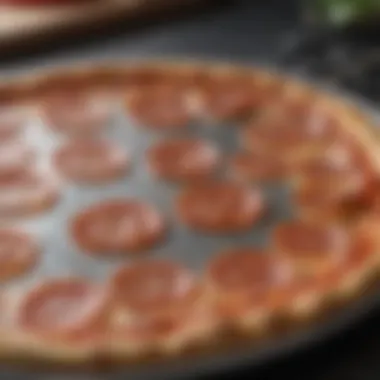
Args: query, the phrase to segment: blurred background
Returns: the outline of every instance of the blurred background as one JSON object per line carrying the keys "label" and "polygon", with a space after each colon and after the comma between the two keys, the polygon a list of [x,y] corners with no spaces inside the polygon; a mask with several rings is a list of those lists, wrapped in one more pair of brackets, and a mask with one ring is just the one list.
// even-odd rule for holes
{"label": "blurred background", "polygon": [[2,58],[0,65],[3,73],[9,73],[46,62],[125,57],[191,55],[263,62],[304,72],[328,81],[333,81],[371,97],[377,96],[380,53],[378,45],[380,0],[139,0],[0,0],[0,54]]}
{"label": "blurred background", "polygon": [[10,73],[35,66],[79,60],[150,56],[193,56],[226,58],[230,60],[264,62],[316,76],[321,80],[334,81],[367,96],[378,97],[378,77],[380,57],[378,44],[380,0],[137,0],[0,0],[0,49],[2,73]]}
{"label": "blurred background", "polygon": [[[301,74],[316,80],[337,85],[348,91],[363,96],[376,106],[380,98],[380,0],[144,0],[0,0],[0,74],[4,77],[53,65],[72,64],[77,62],[149,57],[186,57],[223,59],[237,62],[266,64]],[[276,379],[280,376],[312,380],[378,380],[380,376],[380,314],[374,308],[364,319],[350,329],[332,339],[322,341],[303,352],[291,353],[287,357],[260,368],[244,368],[236,372],[218,375],[218,379],[237,375],[241,378]]]}

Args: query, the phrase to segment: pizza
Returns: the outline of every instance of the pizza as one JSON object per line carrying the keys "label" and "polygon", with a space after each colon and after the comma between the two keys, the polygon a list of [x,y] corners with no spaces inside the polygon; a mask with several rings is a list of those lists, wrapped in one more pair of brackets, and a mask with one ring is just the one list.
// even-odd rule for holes
{"label": "pizza", "polygon": [[[0,83],[0,277],[4,285],[1,291],[0,355],[68,363],[83,364],[104,356],[125,360],[144,357],[157,353],[172,357],[191,347],[217,341],[232,331],[254,340],[257,332],[271,332],[275,320],[282,318],[294,322],[322,314],[326,304],[350,302],[377,274],[380,263],[378,252],[380,223],[379,205],[380,153],[372,119],[356,105],[345,99],[295,79],[261,69],[216,63],[152,61],[57,69]],[[285,219],[280,209],[284,204],[292,211]],[[174,252],[168,252],[174,238],[178,243]],[[185,256],[181,251],[181,241],[188,243]],[[189,262],[201,263],[197,270]],[[285,198],[279,194],[284,190],[290,195]]]}

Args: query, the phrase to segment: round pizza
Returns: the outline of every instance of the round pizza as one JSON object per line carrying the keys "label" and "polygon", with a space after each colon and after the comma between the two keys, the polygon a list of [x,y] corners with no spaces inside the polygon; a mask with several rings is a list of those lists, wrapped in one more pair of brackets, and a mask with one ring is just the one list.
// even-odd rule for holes
{"label": "round pizza", "polygon": [[0,83],[0,274],[1,280],[0,355],[70,364],[85,364],[97,358],[122,359],[148,358],[153,352],[172,357],[188,349],[224,339],[225,334],[235,332],[253,340],[256,332],[272,334],[275,320],[283,318],[296,326],[299,319],[323,314],[327,304],[351,302],[377,274],[380,267],[379,247],[380,151],[372,119],[356,105],[346,99],[293,78],[260,69],[215,63],[153,62],[155,61],[58,69]]}

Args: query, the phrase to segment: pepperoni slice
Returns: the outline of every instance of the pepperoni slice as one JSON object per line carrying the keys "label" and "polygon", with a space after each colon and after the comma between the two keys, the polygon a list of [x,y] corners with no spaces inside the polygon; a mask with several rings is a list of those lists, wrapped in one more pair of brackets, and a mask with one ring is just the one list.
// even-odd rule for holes
{"label": "pepperoni slice", "polygon": [[347,150],[337,148],[332,150],[327,151],[324,155],[320,156],[315,156],[311,157],[300,164],[299,169],[300,174],[304,176],[317,178],[322,180],[326,178],[329,179],[337,174],[344,173],[348,170],[352,170],[352,162],[350,154]]}
{"label": "pepperoni slice", "polygon": [[250,188],[240,184],[226,181],[218,181],[190,187],[184,190],[177,200],[177,207],[179,215],[183,222],[194,229],[207,232],[222,233],[243,231],[251,228],[254,224],[262,215],[265,207],[263,198],[261,192],[256,188]]}
{"label": "pepperoni slice", "polygon": [[368,221],[358,225],[353,232],[353,243],[351,246],[350,253],[346,261],[345,266],[357,271],[365,272],[366,277],[369,273],[377,276],[377,271],[379,260],[378,254],[377,254],[380,241],[379,236],[376,232],[380,221],[376,217],[372,218],[370,217]]}
{"label": "pepperoni slice", "polygon": [[[357,141],[347,141],[344,146],[348,152],[347,155],[351,158],[348,160],[346,171],[347,173],[346,178],[341,178],[341,181],[336,180],[334,183],[336,188],[343,187],[347,193],[351,193],[349,197],[349,206],[354,209],[365,212],[372,211],[378,209],[379,203],[379,178],[378,171],[375,160],[368,157],[368,150]],[[349,172],[349,167],[351,167],[351,175]]]}
{"label": "pepperoni slice", "polygon": [[332,219],[345,217],[347,221],[351,216],[355,217],[357,203],[355,200],[360,196],[360,192],[362,188],[362,181],[358,182],[356,187],[355,182],[342,183],[337,186],[329,186],[325,183],[316,183],[315,181],[302,183],[296,186],[292,194],[292,200],[302,218],[313,220],[314,219]]}
{"label": "pepperoni slice", "polygon": [[129,266],[122,267],[117,271],[112,279],[112,283],[113,293],[117,301],[133,313],[140,315],[159,315],[174,311],[179,311],[190,303],[195,301],[199,295],[199,287],[195,277],[191,271],[179,264],[166,260],[151,260],[139,262]]}
{"label": "pepperoni slice", "polygon": [[40,251],[36,243],[32,237],[25,233],[17,230],[1,228],[0,231],[0,280],[4,281],[10,279],[23,275],[33,268],[36,264],[40,255]]}
{"label": "pepperoni slice", "polygon": [[290,266],[281,259],[259,249],[251,247],[241,247],[227,250],[218,255],[209,263],[206,276],[209,287],[216,300],[217,309],[222,318],[230,322],[238,323],[239,327],[244,327],[244,325],[251,327],[261,320],[261,316],[265,320],[273,302],[279,298],[284,288],[289,287],[293,277],[293,272]]}
{"label": "pepperoni slice", "polygon": [[314,210],[318,213],[326,211],[331,215],[342,216],[352,214],[353,217],[355,213],[365,209],[366,203],[363,193],[366,187],[368,179],[365,173],[353,167],[340,167],[326,159],[305,162],[301,169],[303,171],[298,178],[298,183],[293,195],[295,204],[302,210]]}
{"label": "pepperoni slice", "polygon": [[357,199],[358,203],[362,205],[364,209],[373,213],[379,213],[380,209],[380,179],[377,175],[373,175],[368,181],[360,194]]}
{"label": "pepperoni slice", "polygon": [[161,337],[168,337],[188,324],[195,315],[199,318],[198,310],[200,306],[202,291],[193,273],[180,264],[166,260],[153,260],[132,264],[134,265],[122,267],[115,273],[111,281],[111,288],[115,297],[116,304],[119,308],[119,315],[123,315],[122,311],[127,312],[127,316],[116,321],[116,330],[135,338],[144,339],[153,339]]}
{"label": "pepperoni slice", "polygon": [[204,179],[211,176],[219,163],[220,157],[217,148],[210,144],[200,140],[191,139],[187,140],[172,140],[164,141],[152,147],[148,152],[148,162],[152,172],[160,178],[171,180],[183,180],[187,181]]}
{"label": "pepperoni slice", "polygon": [[269,85],[257,83],[252,76],[236,74],[230,74],[226,75],[211,75],[195,92],[192,107],[202,116],[207,116],[219,120],[223,120],[248,116],[254,112],[268,97],[269,89]]}
{"label": "pepperoni slice", "polygon": [[118,254],[142,251],[150,248],[162,240],[165,232],[165,223],[163,219],[156,209],[149,205],[136,200],[128,199],[113,199],[91,206],[87,208],[76,216],[72,224],[72,233],[75,240],[81,249],[90,253],[106,255],[111,254]]}
{"label": "pepperoni slice", "polygon": [[61,278],[49,280],[37,286],[27,293],[21,303],[18,312],[18,322],[20,326],[28,332],[49,338],[76,340],[96,336],[104,326],[104,320],[108,305],[108,297],[105,290],[98,286],[80,279],[70,278]]}
{"label": "pepperoni slice", "polygon": [[281,157],[275,157],[272,155],[249,152],[237,152],[229,161],[228,169],[234,178],[243,179],[241,180],[256,182],[269,182],[283,179],[287,172],[287,166]]}
{"label": "pepperoni slice", "polygon": [[314,289],[314,293],[333,299],[336,295],[341,300],[346,297],[351,297],[355,294],[363,290],[363,285],[367,285],[372,276],[377,274],[378,257],[373,253],[377,252],[376,244],[374,244],[373,240],[369,239],[367,233],[362,234],[361,232],[352,231],[352,243],[347,254],[344,259],[330,266],[330,270],[328,270],[318,273],[311,277],[303,278],[303,288],[307,287]]}
{"label": "pepperoni slice", "polygon": [[46,99],[42,106],[42,115],[48,126],[57,132],[72,136],[84,136],[97,134],[105,128],[109,126],[111,117],[111,112],[110,105],[103,99],[88,96],[88,95],[76,93],[64,93],[52,95]]}
{"label": "pepperoni slice", "polygon": [[35,161],[36,156],[36,152],[29,146],[20,142],[13,141],[15,142],[0,143],[0,177],[9,176],[27,170]]}
{"label": "pepperoni slice", "polygon": [[328,125],[323,123],[303,123],[274,115],[264,115],[255,123],[247,127],[242,131],[241,140],[243,145],[249,150],[255,152],[264,152],[275,153],[282,156],[284,160],[296,161],[301,157],[315,151],[322,151],[336,139],[336,130]]}
{"label": "pepperoni slice", "polygon": [[330,107],[330,103],[326,103],[318,93],[299,85],[294,86],[291,82],[284,85],[284,92],[281,98],[277,98],[276,101],[268,106],[269,115],[272,115],[279,120],[283,119],[288,121],[289,125],[296,124],[300,124],[306,126],[312,130],[324,129],[333,132],[337,132],[340,122],[336,114],[334,109]]}
{"label": "pepperoni slice", "polygon": [[273,247],[274,251],[281,255],[286,259],[295,264],[296,268],[303,273],[316,273],[328,270],[333,266],[340,262],[344,261],[350,248],[351,241],[349,235],[345,229],[333,224],[319,224],[310,222],[295,221],[278,225],[273,232]]}
{"label": "pepperoni slice", "polygon": [[368,241],[374,244],[375,246],[374,252],[377,251],[380,246],[380,218],[378,214],[373,213],[365,216],[363,219],[359,221],[355,227],[354,232],[355,230],[355,236],[359,236],[360,239]]}
{"label": "pepperoni slice", "polygon": [[346,188],[350,188],[357,189],[364,185],[366,180],[365,175],[358,165],[355,158],[350,150],[341,145],[336,145],[328,149],[321,157],[320,155],[312,156],[300,163],[296,170],[296,176],[307,181],[321,184],[322,183],[326,186],[343,186]]}
{"label": "pepperoni slice", "polygon": [[123,149],[112,143],[107,141],[90,139],[90,140],[70,141],[58,149],[54,156],[55,167],[68,179],[79,182],[93,182],[97,183],[110,181],[122,177],[127,171],[129,164],[129,160]]}
{"label": "pepperoni slice", "polygon": [[41,212],[50,208],[58,201],[59,195],[59,191],[56,183],[50,173],[45,173],[33,170],[26,170],[26,171],[14,173],[0,177],[0,216],[4,217],[21,216],[29,215]]}
{"label": "pepperoni slice", "polygon": [[186,100],[186,93],[183,86],[171,85],[165,85],[161,85],[138,87],[131,91],[127,99],[127,109],[131,116],[141,124],[158,130],[163,129],[175,129],[184,127],[190,123],[191,117]]}
{"label": "pepperoni slice", "polygon": [[210,262],[207,272],[208,279],[216,291],[221,293],[234,295],[242,293],[249,293],[253,292],[262,293],[285,282],[289,279],[291,273],[290,268],[272,255],[255,248],[245,247],[227,250],[223,252]]}
{"label": "pepperoni slice", "polygon": [[9,109],[0,109],[0,141],[8,141],[19,136],[19,135],[25,126],[26,122],[25,117],[20,111]]}
{"label": "pepperoni slice", "polygon": [[272,106],[272,110],[276,115],[278,117],[293,121],[297,121],[304,124],[313,123],[313,122],[327,124],[332,123],[334,119],[322,106],[318,101],[318,97],[315,94],[307,93],[301,90],[294,94],[287,94]]}

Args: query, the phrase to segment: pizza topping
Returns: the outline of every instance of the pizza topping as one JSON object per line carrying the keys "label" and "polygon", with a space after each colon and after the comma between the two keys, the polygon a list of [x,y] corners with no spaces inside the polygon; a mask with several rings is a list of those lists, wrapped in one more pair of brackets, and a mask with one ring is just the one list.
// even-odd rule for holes
{"label": "pizza topping", "polygon": [[26,125],[26,119],[24,115],[20,111],[8,109],[0,109],[0,141],[8,142],[10,140],[19,136],[23,129]]}
{"label": "pizza topping", "polygon": [[34,162],[36,157],[36,152],[29,146],[20,142],[13,141],[15,142],[0,143],[0,177],[5,176],[9,176],[27,170]]}
{"label": "pizza topping", "polygon": [[238,152],[229,160],[229,170],[234,177],[247,181],[259,182],[262,181],[273,181],[282,179],[287,173],[287,165],[281,157],[265,154],[249,152]]}
{"label": "pizza topping", "polygon": [[370,216],[363,224],[359,224],[353,232],[353,242],[351,245],[350,251],[345,264],[355,269],[365,266],[369,269],[375,269],[378,261],[376,253],[378,250],[380,242],[379,234],[377,233],[379,229],[379,220],[376,218],[372,219]]}
{"label": "pizza topping", "polygon": [[231,249],[222,253],[212,260],[208,268],[208,279],[210,283],[218,292],[235,294],[238,293],[256,292],[261,293],[265,292],[269,289],[280,285],[289,280],[291,274],[289,267],[273,256],[256,248],[243,247],[239,248]]}
{"label": "pizza topping", "polygon": [[52,207],[58,200],[59,196],[59,190],[56,182],[50,173],[46,173],[33,170],[27,170],[25,171],[12,173],[8,175],[0,176],[0,216],[4,217],[13,216],[23,216],[40,212]]}
{"label": "pizza topping", "polygon": [[[346,143],[347,149],[352,157],[351,160],[352,174],[350,183],[346,180],[337,183],[336,186],[344,187],[349,189],[351,193],[349,199],[349,201],[353,207],[366,212],[371,212],[379,209],[380,179],[377,161],[371,158],[371,150],[357,140],[351,139]],[[355,177],[356,172],[356,187],[354,181]]]}
{"label": "pizza topping", "polygon": [[336,130],[323,123],[313,123],[305,124],[274,115],[269,112],[269,115],[264,115],[252,124],[246,127],[242,132],[242,136],[241,140],[243,145],[248,149],[255,152],[275,152],[278,154],[283,154],[287,157],[301,154],[303,149],[305,150],[316,149],[320,147],[324,149],[336,140]]}
{"label": "pizza topping", "polygon": [[80,279],[63,278],[49,280],[37,286],[25,295],[18,312],[18,321],[21,327],[29,332],[40,335],[52,338],[67,338],[72,340],[95,335],[101,330],[108,302],[106,292],[97,285],[92,284]]}
{"label": "pizza topping", "polygon": [[164,141],[152,147],[148,152],[148,160],[151,170],[160,178],[171,180],[195,180],[204,179],[211,176],[219,162],[220,157],[217,149],[212,145],[200,140],[190,139],[188,140],[174,140]]}
{"label": "pizza topping", "polygon": [[310,278],[311,285],[323,294],[334,292],[352,292],[353,288],[360,286],[362,283],[372,279],[372,274],[376,273],[377,260],[373,253],[377,251],[378,245],[365,233],[357,231],[353,231],[353,237],[350,249],[344,260],[340,261],[337,265],[331,266],[330,270],[323,272],[316,276]]}
{"label": "pizza topping", "polygon": [[85,182],[104,182],[118,178],[124,175],[128,168],[129,160],[125,152],[120,148],[112,143],[101,140],[82,140],[69,142],[59,148],[54,157],[55,165],[57,168],[65,177],[74,181]]}
{"label": "pizza topping", "polygon": [[342,155],[338,155],[331,156],[327,154],[320,157],[316,156],[304,161],[300,164],[299,171],[300,175],[319,180],[331,179],[336,178],[336,175],[343,175],[347,173],[347,172],[351,172],[353,168],[350,161],[350,157],[347,157],[342,151]]}
{"label": "pizza topping", "polygon": [[164,339],[187,339],[183,334],[191,334],[187,337],[193,338],[191,331],[196,332],[204,326],[211,326],[211,314],[209,305],[205,301],[203,289],[196,277],[190,270],[178,263],[163,259],[143,261],[119,268],[111,279],[111,288],[114,294],[115,316],[112,322],[112,330],[117,339],[135,339],[139,342],[151,344],[155,343],[162,344]]}
{"label": "pizza topping", "polygon": [[65,93],[53,95],[46,99],[42,106],[42,114],[45,122],[55,131],[72,136],[95,135],[109,125],[111,117],[111,110],[109,104],[103,100],[98,99],[78,93]]}
{"label": "pizza topping", "polygon": [[294,189],[292,195],[296,206],[300,207],[304,207],[325,208],[331,206],[335,206],[342,203],[346,196],[346,193],[337,189],[329,188],[327,192],[323,185],[319,186],[314,186],[310,184],[303,184],[302,186],[298,186]]}
{"label": "pizza topping", "polygon": [[90,253],[107,255],[108,254],[119,254],[144,250],[149,249],[162,240],[165,230],[165,222],[159,213],[151,206],[135,200],[129,199],[117,199],[102,202],[87,208],[75,217],[72,226],[72,231],[74,238],[79,246]]}
{"label": "pizza topping", "polygon": [[366,174],[356,168],[340,168],[330,162],[321,160],[321,161],[308,162],[301,168],[303,175],[298,176],[298,182],[293,195],[294,201],[297,206],[301,208],[315,208],[335,210],[341,213],[364,209],[366,205],[366,201],[363,194],[367,185],[367,179]]}
{"label": "pizza topping", "polygon": [[133,313],[146,316],[159,315],[175,312],[180,312],[182,309],[195,301],[199,295],[199,289],[195,277],[189,270],[177,263],[165,260],[153,260],[149,261],[144,261],[120,268],[116,273],[112,280],[113,291],[117,301]]}
{"label": "pizza topping", "polygon": [[285,91],[282,97],[272,104],[269,105],[269,114],[274,116],[276,118],[286,120],[291,124],[300,124],[311,130],[316,129],[321,129],[332,132],[336,132],[339,127],[339,120],[327,103],[323,102],[318,94],[302,86],[295,86],[289,83],[284,86]]}
{"label": "pizza topping", "polygon": [[224,232],[231,232],[245,230],[251,228],[255,222],[259,219],[264,210],[264,201],[261,193],[259,189],[246,187],[237,183],[221,181],[218,181],[190,187],[184,190],[177,200],[177,206],[180,217],[185,224],[195,229],[219,233]]}
{"label": "pizza topping", "polygon": [[248,129],[245,135],[248,139],[248,143],[253,147],[260,142],[266,145],[286,149],[284,148],[293,149],[311,140],[316,140],[322,135],[324,131],[318,128],[313,129],[309,129],[302,125],[298,124],[293,125],[286,120],[280,119],[261,123]]}
{"label": "pizza topping", "polygon": [[374,213],[378,214],[380,210],[380,178],[373,174],[373,177],[368,179],[361,193],[357,197],[357,203],[362,206],[366,210],[371,212],[369,213]]}
{"label": "pizza topping", "polygon": [[183,127],[190,123],[191,117],[187,104],[185,88],[183,86],[169,85],[158,85],[156,86],[138,87],[132,90],[127,99],[127,108],[132,117],[145,126],[157,129],[174,129]]}
{"label": "pizza topping", "polygon": [[320,224],[308,222],[296,221],[285,223],[276,227],[273,233],[273,250],[303,269],[313,271],[317,268],[328,267],[345,259],[350,247],[350,239],[346,230],[336,225],[330,224]]}
{"label": "pizza topping", "polygon": [[38,246],[31,236],[23,232],[17,230],[1,228],[0,231],[0,280],[3,281],[25,274],[35,266],[38,260],[40,252]]}
{"label": "pizza topping", "polygon": [[338,218],[342,217],[348,221],[351,216],[355,217],[356,212],[359,211],[360,206],[359,201],[363,188],[363,182],[360,176],[358,178],[354,177],[348,181],[340,182],[335,185],[324,182],[307,181],[300,183],[293,189],[292,198],[294,204],[304,217],[319,218]]}
{"label": "pizza topping", "polygon": [[354,187],[355,185],[365,180],[365,173],[363,173],[352,150],[342,144],[336,144],[324,151],[322,155],[317,155],[306,158],[300,163],[296,169],[296,176],[300,177],[308,181],[318,182],[326,185],[340,186],[338,185],[347,186],[352,182]]}
{"label": "pizza topping", "polygon": [[241,247],[227,250],[215,257],[209,264],[207,269],[206,280],[211,293],[210,294],[215,303],[216,310],[220,317],[226,322],[236,323],[240,325],[239,321],[243,321],[247,318],[254,318],[268,312],[273,305],[274,301],[283,296],[284,291],[288,289],[291,285],[294,279],[294,273],[291,266],[279,257],[277,257],[270,253],[253,247]]}
{"label": "pizza topping", "polygon": [[265,88],[256,84],[251,76],[235,74],[237,75],[212,75],[203,82],[195,92],[194,103],[194,108],[197,109],[201,116],[205,115],[214,118],[222,120],[251,115],[266,98],[266,93]]}

